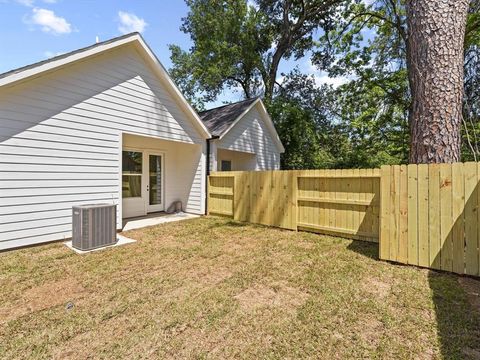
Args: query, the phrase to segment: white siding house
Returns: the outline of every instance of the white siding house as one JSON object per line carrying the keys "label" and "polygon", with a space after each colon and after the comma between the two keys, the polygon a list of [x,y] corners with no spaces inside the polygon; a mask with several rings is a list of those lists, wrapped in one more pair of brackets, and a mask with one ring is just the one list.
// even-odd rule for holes
{"label": "white siding house", "polygon": [[144,215],[150,211],[162,211],[176,200],[182,200],[185,211],[198,214],[204,214],[206,140],[210,135],[194,111],[187,103],[143,40],[137,33],[119,38],[0,76],[0,250],[71,237],[72,205],[105,202],[118,204],[118,228],[121,229],[122,217]]}
{"label": "white siding house", "polygon": [[202,112],[200,116],[212,135],[216,135],[217,139],[211,140],[210,165],[212,170],[216,171],[226,170],[239,171],[262,170],[280,170],[280,154],[284,152],[283,146],[262,101],[257,98],[243,101]]}
{"label": "white siding house", "polygon": [[[174,202],[181,201],[185,212],[204,215],[206,202],[206,176],[209,169],[220,170],[222,165],[232,170],[258,170],[279,169],[280,154],[284,151],[273,124],[260,99],[249,100],[210,111],[199,116],[187,102],[153,53],[138,33],[123,36],[0,75],[0,250],[70,238],[72,231],[72,206],[95,203],[113,203],[117,205],[117,230],[122,228],[122,219],[164,211]],[[208,169],[207,162],[209,155],[212,160]]]}

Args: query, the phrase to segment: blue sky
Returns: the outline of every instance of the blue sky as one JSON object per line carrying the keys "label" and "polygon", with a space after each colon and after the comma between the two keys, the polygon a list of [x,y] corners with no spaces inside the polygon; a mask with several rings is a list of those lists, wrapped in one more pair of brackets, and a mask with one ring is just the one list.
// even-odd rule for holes
{"label": "blue sky", "polygon": [[[139,31],[165,66],[170,69],[171,65],[168,44],[174,43],[186,49],[191,45],[189,37],[179,30],[182,17],[186,16],[188,9],[183,0],[43,0],[0,0],[0,73],[83,47],[94,44],[97,36],[102,41],[133,31]],[[297,64],[304,72],[315,74],[317,81],[335,84],[341,83],[344,79],[331,79],[310,66],[308,59],[302,59],[298,64],[291,61],[282,63],[280,71],[287,71]],[[224,93],[218,101],[210,105],[218,105],[223,101],[241,100],[241,94]]]}

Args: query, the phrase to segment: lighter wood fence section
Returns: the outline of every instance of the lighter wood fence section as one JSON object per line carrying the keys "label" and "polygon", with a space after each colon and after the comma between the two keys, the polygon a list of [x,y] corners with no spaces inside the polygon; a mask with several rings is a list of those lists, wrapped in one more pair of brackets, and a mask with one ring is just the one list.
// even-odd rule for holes
{"label": "lighter wood fence section", "polygon": [[236,220],[295,230],[300,229],[362,240],[378,242],[379,234],[380,178],[380,169],[357,169],[355,170],[313,170],[291,171],[229,172],[216,172],[209,176],[208,205],[209,213],[230,216]]}
{"label": "lighter wood fence section", "polygon": [[480,193],[478,189],[480,178],[479,163],[456,163],[452,164],[410,165],[406,166],[385,166],[381,168],[381,215],[380,258],[386,260],[458,273],[478,276],[480,272],[479,232],[480,214],[478,210]]}

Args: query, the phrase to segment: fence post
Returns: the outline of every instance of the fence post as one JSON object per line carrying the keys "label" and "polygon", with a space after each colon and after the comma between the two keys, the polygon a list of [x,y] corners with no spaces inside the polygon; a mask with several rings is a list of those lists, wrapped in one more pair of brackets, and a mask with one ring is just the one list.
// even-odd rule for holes
{"label": "fence post", "polygon": [[211,175],[208,175],[207,178],[207,207],[206,211],[207,215],[210,215],[210,207],[211,203],[210,190],[210,179]]}
{"label": "fence post", "polygon": [[294,171],[292,174],[293,182],[292,191],[293,211],[293,219],[292,224],[294,228],[295,231],[298,231],[298,175],[299,171]]}

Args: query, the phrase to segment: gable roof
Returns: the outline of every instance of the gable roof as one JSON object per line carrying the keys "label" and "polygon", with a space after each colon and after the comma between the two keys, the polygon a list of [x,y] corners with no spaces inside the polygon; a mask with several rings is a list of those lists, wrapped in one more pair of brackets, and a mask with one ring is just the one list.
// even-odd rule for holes
{"label": "gable roof", "polygon": [[285,151],[274,125],[261,99],[257,97],[207,110],[199,113],[201,119],[207,127],[212,135],[219,137],[220,140],[255,106],[258,105],[263,116],[265,122],[271,133],[273,139],[280,153]]}
{"label": "gable roof", "polygon": [[249,108],[259,98],[254,98],[210,109],[205,111],[199,112],[199,116],[210,132],[214,136],[221,136],[229,129],[233,122]]}
{"label": "gable roof", "polygon": [[135,46],[139,51],[140,55],[151,65],[157,75],[166,81],[174,96],[178,101],[180,105],[190,117],[192,121],[200,131],[206,138],[211,137],[211,135],[207,128],[201,120],[197,113],[184,97],[163,66],[151,49],[146,43],[140,33],[136,32],[124,35],[102,42],[45,60],[0,74],[0,87],[11,85],[39,76],[54,70],[99,54],[118,47],[130,44]]}

